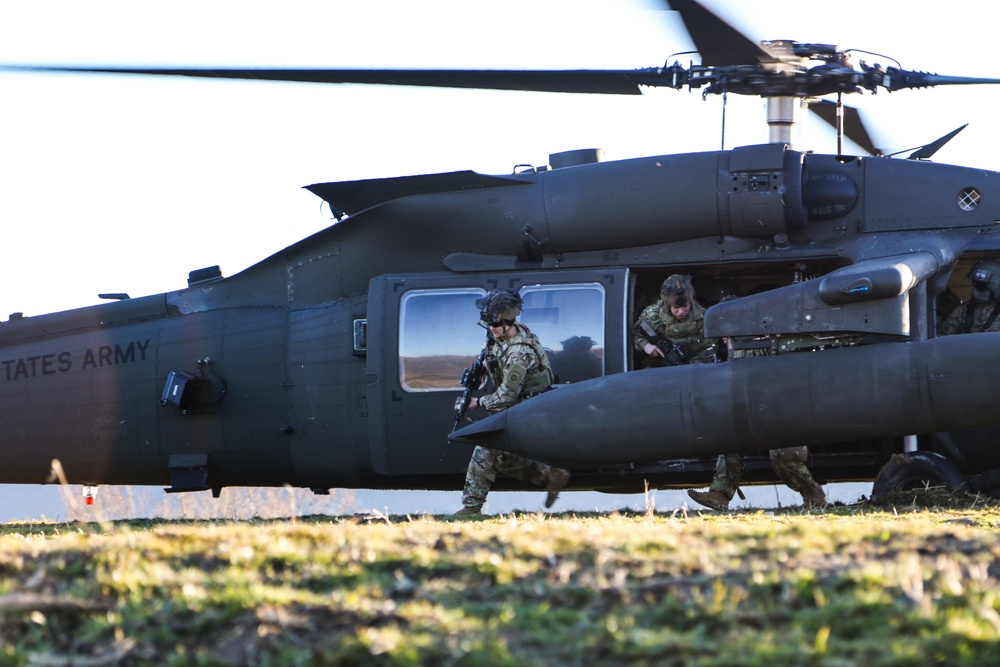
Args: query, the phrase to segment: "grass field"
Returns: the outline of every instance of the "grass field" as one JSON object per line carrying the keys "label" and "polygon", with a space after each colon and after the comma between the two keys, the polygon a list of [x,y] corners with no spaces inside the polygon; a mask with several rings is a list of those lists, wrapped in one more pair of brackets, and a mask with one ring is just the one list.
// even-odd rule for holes
{"label": "grass field", "polygon": [[235,521],[141,521],[0,524],[0,665],[915,665],[1000,665],[1000,507],[977,499],[915,491],[889,507],[861,505],[809,512],[793,510],[721,513],[517,514],[478,518],[374,516]]}

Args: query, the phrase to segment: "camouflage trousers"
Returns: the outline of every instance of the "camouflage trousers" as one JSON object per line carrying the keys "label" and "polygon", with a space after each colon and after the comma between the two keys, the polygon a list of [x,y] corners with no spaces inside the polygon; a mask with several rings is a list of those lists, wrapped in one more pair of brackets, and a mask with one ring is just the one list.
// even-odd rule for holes
{"label": "camouflage trousers", "polygon": [[[825,496],[820,485],[816,482],[806,465],[808,458],[808,449],[804,446],[770,450],[769,455],[771,464],[777,475],[789,488],[801,494],[807,502],[823,502]],[[731,500],[739,485],[744,471],[743,458],[740,454],[719,455],[710,490],[723,492]]]}
{"label": "camouflage trousers", "polygon": [[462,500],[463,506],[481,508],[499,472],[541,486],[546,486],[551,466],[527,458],[520,455],[477,446],[474,451],[468,468]]}

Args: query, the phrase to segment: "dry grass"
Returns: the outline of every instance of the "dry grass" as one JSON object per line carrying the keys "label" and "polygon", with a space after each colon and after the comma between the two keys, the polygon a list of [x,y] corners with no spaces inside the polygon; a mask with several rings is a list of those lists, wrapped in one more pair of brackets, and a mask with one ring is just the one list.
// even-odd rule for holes
{"label": "dry grass", "polygon": [[373,520],[325,516],[286,520],[8,524],[0,532],[0,664],[326,665],[330,664],[575,665],[849,665],[1000,664],[1000,508],[976,498],[914,494],[896,507],[878,508],[862,505],[815,512],[658,513],[654,510],[606,515],[511,514],[478,520],[385,516]]}
{"label": "dry grass", "polygon": [[84,503],[84,487],[77,485],[63,485],[61,489],[64,508],[68,521],[91,522],[103,522],[142,518],[210,520],[214,519],[233,520],[268,519],[320,514],[338,515],[351,512],[354,502],[354,492],[350,490],[336,490],[327,495],[317,495],[307,489],[287,487],[277,488],[229,487],[222,489],[219,498],[213,498],[207,493],[189,493],[167,494],[158,487],[104,486],[98,488],[92,506]]}

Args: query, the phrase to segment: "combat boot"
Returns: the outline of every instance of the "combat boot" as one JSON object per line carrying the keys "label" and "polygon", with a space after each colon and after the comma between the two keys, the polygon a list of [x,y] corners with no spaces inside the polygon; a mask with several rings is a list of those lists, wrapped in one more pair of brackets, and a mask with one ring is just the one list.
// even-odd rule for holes
{"label": "combat boot", "polygon": [[547,496],[544,504],[546,508],[551,508],[557,499],[560,492],[566,485],[570,478],[570,472],[564,469],[552,468],[549,473],[547,479]]}
{"label": "combat boot", "polygon": [[803,506],[807,509],[824,509],[828,504],[824,493],[821,486],[817,485],[802,494],[803,498]]}
{"label": "combat boot", "polygon": [[465,506],[460,510],[454,513],[452,516],[460,517],[461,516],[482,516],[481,506]]}
{"label": "combat boot", "polygon": [[698,503],[702,505],[718,511],[727,511],[731,497],[719,490],[709,490],[705,492],[690,489],[688,492],[689,497]]}

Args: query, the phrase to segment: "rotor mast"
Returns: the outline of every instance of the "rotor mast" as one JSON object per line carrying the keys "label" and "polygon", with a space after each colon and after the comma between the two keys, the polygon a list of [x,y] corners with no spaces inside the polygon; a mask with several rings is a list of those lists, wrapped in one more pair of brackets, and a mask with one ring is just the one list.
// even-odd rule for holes
{"label": "rotor mast", "polygon": [[801,110],[802,102],[801,98],[781,96],[783,97],[766,97],[766,121],[768,128],[768,139],[769,143],[787,144],[794,148],[794,142],[793,137],[798,134],[798,127],[801,120]]}

